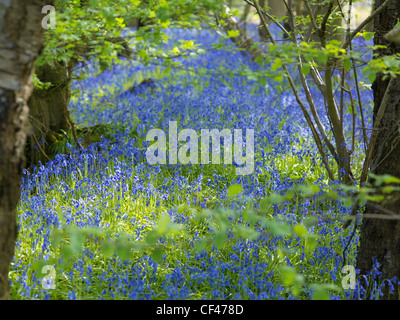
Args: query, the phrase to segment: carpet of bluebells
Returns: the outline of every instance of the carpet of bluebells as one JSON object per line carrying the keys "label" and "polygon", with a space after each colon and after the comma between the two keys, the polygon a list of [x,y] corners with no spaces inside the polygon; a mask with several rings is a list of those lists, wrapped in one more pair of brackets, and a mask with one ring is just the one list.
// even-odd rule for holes
{"label": "carpet of bluebells", "polygon": [[[110,131],[79,152],[68,144],[69,153],[57,155],[54,161],[25,170],[18,211],[19,237],[10,275],[12,299],[311,299],[317,285],[334,285],[341,290],[329,290],[330,299],[364,299],[364,289],[357,284],[356,289],[342,290],[343,249],[351,239],[346,256],[346,264],[355,265],[358,234],[351,238],[352,228],[342,230],[340,218],[348,215],[349,209],[338,200],[315,202],[307,198],[269,206],[269,214],[292,224],[300,224],[314,216],[319,222],[307,229],[319,238],[312,254],[306,254],[301,239],[295,236],[278,236],[263,232],[255,239],[228,237],[225,247],[218,249],[212,245],[204,250],[195,250],[195,242],[208,231],[207,222],[197,222],[194,215],[204,209],[230,208],[239,210],[251,202],[256,206],[268,193],[283,194],[296,184],[311,183],[325,189],[330,184],[306,123],[290,89],[278,96],[277,83],[261,84],[249,77],[216,72],[221,66],[233,70],[260,69],[245,53],[212,48],[212,44],[219,41],[220,35],[213,31],[168,30],[171,39],[194,40],[206,49],[204,55],[182,61],[184,68],[173,68],[168,74],[157,64],[143,65],[133,62],[117,65],[97,75],[95,64],[80,64],[74,73],[85,77],[73,82],[73,95],[70,105],[71,114],[78,127],[102,125]],[[149,143],[145,141],[146,133],[153,128],[160,128],[167,132],[170,120],[178,121],[178,129],[191,128],[198,132],[202,129],[255,129],[255,170],[250,176],[235,175],[235,165],[148,165],[144,152]],[[52,231],[69,226],[99,228],[106,231],[109,238],[118,238],[120,233],[129,234],[135,240],[141,240],[163,215],[168,215],[173,223],[182,224],[186,230],[175,234],[164,250],[162,259],[156,263],[148,252],[130,251],[128,260],[121,260],[117,255],[105,256],[96,242],[86,242],[82,252],[68,264],[53,264],[56,278],[56,289],[45,289],[41,282],[46,273],[35,270],[36,261],[56,257],[59,253],[52,242]],[[300,292],[294,292],[280,274],[281,266],[293,267],[304,279]],[[372,92],[366,86],[361,88],[366,115],[371,112]],[[227,191],[230,185],[242,185],[243,193],[234,201],[227,198]],[[323,99],[315,88],[311,91],[322,116],[324,107]],[[153,82],[133,90],[128,89],[146,78],[152,78]],[[351,129],[351,113],[344,124]],[[379,295],[380,288],[377,283],[372,294]],[[357,132],[357,142],[361,147],[361,132]],[[322,121],[328,126],[328,120],[322,117]]]}

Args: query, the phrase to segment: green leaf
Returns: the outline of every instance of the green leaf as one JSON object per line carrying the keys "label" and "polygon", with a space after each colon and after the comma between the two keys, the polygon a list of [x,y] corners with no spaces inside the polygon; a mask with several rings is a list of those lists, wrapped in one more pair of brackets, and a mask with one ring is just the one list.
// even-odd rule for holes
{"label": "green leaf", "polygon": [[292,291],[293,295],[297,296],[300,294],[302,287],[303,282],[304,284],[304,276],[296,272],[295,268],[287,266],[283,266],[279,269],[281,277],[281,281],[284,286],[290,287],[291,291]]}
{"label": "green leaf", "polygon": [[305,77],[306,76],[310,73],[310,65],[306,63],[304,63],[305,64],[302,64],[301,71]]}
{"label": "green leaf", "polygon": [[170,225],[170,216],[167,214],[163,214],[159,219],[157,225],[157,230],[159,235],[161,235],[161,236],[166,234],[168,229]]}
{"label": "green leaf", "polygon": [[116,253],[119,258],[123,261],[128,261],[130,258],[130,248],[126,245],[122,244],[118,244],[116,248]]}
{"label": "green leaf", "polygon": [[390,194],[391,193],[395,191],[400,191],[400,187],[392,186],[386,186],[382,187],[381,191],[384,193]]}
{"label": "green leaf", "polygon": [[343,203],[345,207],[349,208],[353,206],[353,199],[349,197],[345,198]]}
{"label": "green leaf", "polygon": [[232,185],[228,188],[227,195],[228,197],[233,196],[235,196],[243,192],[243,189],[241,185]]}
{"label": "green leaf", "polygon": [[320,189],[317,185],[311,184],[307,184],[309,185],[299,185],[298,188],[302,193],[303,196],[306,197],[313,195],[321,190]]}
{"label": "green leaf", "polygon": [[345,70],[348,72],[350,71],[352,64],[350,59],[344,59],[343,65]]}
{"label": "green leaf", "polygon": [[310,234],[306,234],[305,236],[304,234],[305,242],[305,250],[306,254],[312,254],[314,251],[317,245],[317,241],[318,237],[316,235]]}
{"label": "green leaf", "polygon": [[229,38],[233,38],[238,36],[240,35],[240,31],[238,30],[228,30],[228,32],[227,33]]}
{"label": "green leaf", "polygon": [[264,58],[261,54],[260,56],[258,56],[255,60],[256,63],[261,64],[264,62]]}
{"label": "green leaf", "polygon": [[104,241],[101,247],[101,251],[103,255],[107,258],[112,257],[112,256],[114,252],[114,247],[111,241]]}
{"label": "green leaf", "polygon": [[283,81],[283,77],[282,73],[279,73],[275,75],[274,76],[272,79],[274,82],[278,82],[279,83]]}
{"label": "green leaf", "polygon": [[309,287],[314,290],[312,298],[314,300],[330,300],[329,291],[330,290],[331,290],[337,293],[340,293],[344,290],[338,286],[332,283],[326,283],[324,284],[313,284]]}
{"label": "green leaf", "polygon": [[69,260],[71,257],[72,259],[73,254],[72,249],[71,250],[70,246],[63,246],[61,250],[61,255],[63,259],[65,262]]}
{"label": "green leaf", "polygon": [[265,199],[261,199],[259,205],[260,203],[260,208],[264,213],[267,210],[270,204],[270,201],[269,200],[264,198]]}
{"label": "green leaf", "polygon": [[263,78],[261,77],[257,79],[257,81],[261,86],[265,86],[269,83],[268,82],[267,78]]}
{"label": "green leaf", "polygon": [[372,70],[369,70],[368,77],[368,81],[369,79],[370,83],[373,83],[375,81],[376,77],[376,72]]}
{"label": "green leaf", "polygon": [[163,70],[163,75],[167,75],[166,76],[170,74],[172,70],[172,68],[170,67],[168,67]]}
{"label": "green leaf", "polygon": [[387,184],[396,183],[400,183],[400,179],[394,176],[388,174],[384,174],[379,176],[381,179],[383,183]]}
{"label": "green leaf", "polygon": [[215,235],[215,246],[219,249],[223,248],[224,245],[227,237],[225,232],[221,231],[217,231]]}
{"label": "green leaf", "polygon": [[385,196],[381,195],[368,195],[367,194],[366,199],[373,202],[380,202],[384,200],[385,198]]}
{"label": "green leaf", "polygon": [[159,238],[159,234],[157,230],[151,230],[147,232],[145,240],[146,243],[151,246],[155,244]]}
{"label": "green leaf", "polygon": [[188,205],[186,203],[182,203],[184,204],[179,205],[177,209],[177,212],[180,213],[181,213],[186,210],[189,209]]}
{"label": "green leaf", "polygon": [[70,247],[73,254],[75,254],[80,253],[83,249],[84,236],[80,229],[76,229],[75,228],[71,230],[70,237]]}
{"label": "green leaf", "polygon": [[321,51],[319,51],[317,55],[317,59],[319,63],[325,65],[327,61],[328,58],[325,52]]}
{"label": "green leaf", "polygon": [[287,266],[283,266],[278,270],[280,271],[281,279],[282,284],[286,286],[291,286],[297,282],[297,281],[301,281],[301,278],[297,277],[297,273],[295,269],[295,268]]}
{"label": "green leaf", "polygon": [[314,216],[312,216],[308,218],[304,221],[304,225],[307,227],[311,227],[314,226],[318,224],[318,218]]}
{"label": "green leaf", "polygon": [[43,259],[40,259],[32,264],[32,268],[35,273],[36,273],[37,277],[41,277],[43,276],[42,271],[43,267],[46,265],[52,264],[51,261]]}
{"label": "green leaf", "polygon": [[260,235],[260,233],[255,230],[255,229],[238,225],[236,228],[240,237],[250,240],[254,240],[258,238]]}
{"label": "green leaf", "polygon": [[362,35],[364,38],[364,39],[368,41],[374,37],[375,32],[371,32],[363,31]]}
{"label": "green leaf", "polygon": [[262,201],[263,201],[263,205],[266,206],[270,204],[275,204],[280,203],[284,201],[284,197],[276,193],[272,193],[272,194],[266,196]]}
{"label": "green leaf", "polygon": [[271,66],[272,71],[275,71],[283,66],[283,62],[282,59],[278,58],[276,58],[273,62]]}
{"label": "green leaf", "polygon": [[153,250],[151,258],[157,263],[160,263],[162,260],[164,253],[164,251],[162,247],[158,247]]}
{"label": "green leaf", "polygon": [[288,286],[292,285],[294,283],[296,275],[296,273],[293,269],[293,268],[288,267],[285,267],[281,268],[281,278],[283,285]]}
{"label": "green leaf", "polygon": [[313,293],[312,298],[312,300],[330,300],[329,294],[328,290],[320,286],[318,286]]}
{"label": "green leaf", "polygon": [[202,239],[198,241],[197,241],[194,247],[194,249],[196,252],[200,252],[204,250],[206,250],[207,244],[207,239]]}
{"label": "green leaf", "polygon": [[289,225],[285,223],[281,223],[273,220],[270,220],[268,223],[269,231],[270,229],[271,233],[277,236],[281,236],[290,235],[291,231],[291,229]]}
{"label": "green leaf", "polygon": [[300,224],[296,224],[298,225],[295,225],[293,229],[295,234],[301,237],[302,236],[308,232],[306,228],[302,225]]}
{"label": "green leaf", "polygon": [[400,43],[400,26],[399,21],[394,28],[393,30],[392,30],[384,36],[385,39],[392,42],[399,43]]}

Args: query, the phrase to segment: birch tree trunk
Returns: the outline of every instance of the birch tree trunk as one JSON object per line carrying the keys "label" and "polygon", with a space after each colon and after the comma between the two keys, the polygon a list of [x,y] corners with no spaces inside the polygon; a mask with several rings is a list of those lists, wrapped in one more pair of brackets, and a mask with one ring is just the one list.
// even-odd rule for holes
{"label": "birch tree trunk", "polygon": [[35,61],[42,48],[43,42],[43,30],[41,22],[44,16],[41,11],[43,6],[52,4],[52,1],[35,0],[31,1],[21,0],[0,0],[0,299],[9,299],[9,285],[8,276],[10,265],[14,255],[14,249],[17,236],[17,224],[16,209],[20,195],[20,184],[24,162],[24,150],[28,128],[28,108],[27,103],[33,88],[32,77]]}

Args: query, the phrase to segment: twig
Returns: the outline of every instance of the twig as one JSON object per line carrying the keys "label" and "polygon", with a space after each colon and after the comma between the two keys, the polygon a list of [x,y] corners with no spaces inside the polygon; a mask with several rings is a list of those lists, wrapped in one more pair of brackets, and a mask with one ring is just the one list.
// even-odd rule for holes
{"label": "twig", "polygon": [[357,229],[358,225],[357,220],[355,220],[355,221],[352,233],[342,252],[342,269],[346,264],[346,254],[348,247],[349,247],[352,240],[353,239]]}
{"label": "twig", "polygon": [[333,9],[334,1],[336,0],[331,0],[326,11],[320,26],[318,30],[317,31],[321,41],[321,45],[324,47],[325,47],[326,41],[326,25],[331,14]]}
{"label": "twig", "polygon": [[[303,62],[301,55],[298,58],[299,63],[298,70],[302,86],[306,95],[307,102],[310,107],[311,113],[322,137],[334,159],[338,159],[337,154],[335,151],[334,147],[329,139],[327,134],[317,112],[311,92],[308,86],[307,80],[302,71]],[[299,48],[296,37],[296,29],[293,12],[290,6],[283,0],[288,10],[293,31],[292,42],[297,46],[295,47]]]}
{"label": "twig", "polygon": [[348,93],[350,98],[350,102],[352,107],[352,146],[350,151],[349,152],[350,154],[354,152],[355,146],[355,113],[354,100],[351,91],[343,86],[342,85],[342,90]]}
{"label": "twig", "polygon": [[[306,108],[300,98],[298,91],[292,78],[285,64],[283,64],[283,68],[288,79],[290,85],[295,96],[296,100],[300,107],[306,120],[308,125],[312,132],[314,139],[316,143],[323,162],[328,173],[330,179],[335,181],[335,177],[332,171],[327,158],[319,135]],[[254,2],[255,7],[267,34],[271,42],[275,45],[275,41],[270,31],[266,22],[259,6],[257,2]]]}
{"label": "twig", "polygon": [[50,162],[51,161],[50,159],[41,147],[40,144],[37,139],[35,135],[36,134],[32,134],[33,137],[38,148],[41,153],[46,159],[46,160]]}
{"label": "twig", "polygon": [[[263,9],[259,8],[259,10],[262,14],[263,15],[264,15],[275,23],[283,32],[287,37],[290,37],[290,33],[284,28],[284,26],[277,21],[276,20],[276,19]],[[256,8],[256,6],[255,2],[252,2],[248,0],[244,0],[245,2],[249,4],[255,8]],[[259,7],[258,4],[256,5]],[[258,0],[254,0],[256,1]]]}
{"label": "twig", "polygon": [[311,21],[312,25],[317,32],[318,32],[319,28],[317,24],[313,13],[310,5],[308,0],[304,0],[305,2],[306,7],[309,13],[309,14]]}
{"label": "twig", "polygon": [[[355,64],[355,59],[351,58],[352,63],[352,67],[354,76],[354,80],[357,94],[358,103],[360,111],[360,115],[362,123],[362,127],[364,147],[364,150],[366,153],[367,149],[368,142],[367,135],[365,129],[365,125],[364,114],[362,104],[361,96],[359,87],[358,78],[357,72]],[[350,43],[350,50],[352,50],[352,46]]]}

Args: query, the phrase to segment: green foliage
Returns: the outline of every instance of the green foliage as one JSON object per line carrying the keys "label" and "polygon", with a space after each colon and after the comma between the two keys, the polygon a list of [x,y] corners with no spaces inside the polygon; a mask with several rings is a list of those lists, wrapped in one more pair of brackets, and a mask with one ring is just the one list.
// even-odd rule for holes
{"label": "green foliage", "polygon": [[[115,63],[123,62],[119,56],[129,54],[133,58],[147,63],[155,58],[162,58],[167,65],[172,63],[169,57],[185,55],[196,50],[197,45],[192,41],[182,41],[169,52],[165,52],[157,47],[164,42],[168,42],[168,37],[162,32],[162,28],[180,27],[201,28],[202,23],[214,24],[210,13],[222,10],[222,1],[214,1],[204,0],[193,2],[178,0],[143,1],[137,0],[120,0],[111,2],[104,0],[81,1],[77,0],[56,1],[56,28],[46,30],[45,35],[45,47],[37,62],[39,65],[54,59],[67,63],[72,59],[79,60],[91,60],[99,62],[102,71]],[[145,21],[147,25],[137,30],[132,30],[128,35],[122,34],[127,22],[135,19]]]}
{"label": "green foliage", "polygon": [[243,192],[243,189],[241,185],[233,185],[228,188],[227,196],[229,197],[232,196],[235,196]]}
{"label": "green foliage", "polygon": [[[369,61],[367,66],[364,68],[363,72],[367,75],[368,79],[371,83],[374,82],[378,74],[382,74],[384,79],[388,77],[388,76],[393,77],[400,75],[400,53],[395,55],[388,55],[381,57],[377,57]],[[376,45],[374,48],[378,48]]]}
{"label": "green foliage", "polygon": [[43,82],[38,78],[36,74],[34,74],[33,77],[33,82],[34,86],[40,89],[42,89],[46,90],[50,88],[52,84],[49,82]]}

